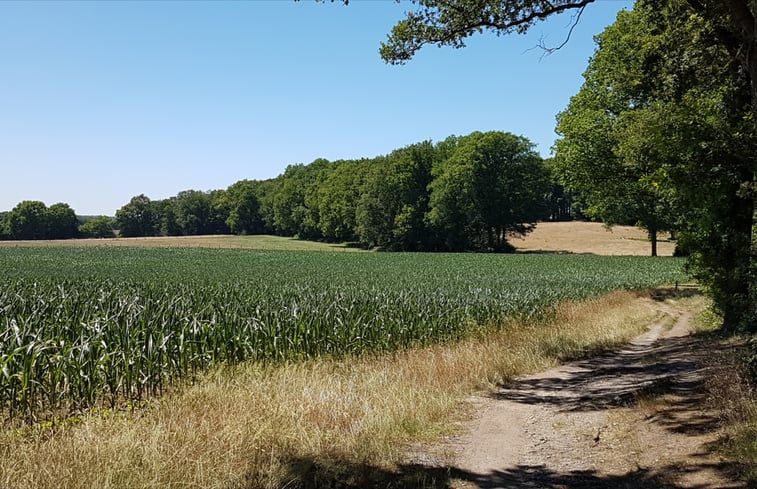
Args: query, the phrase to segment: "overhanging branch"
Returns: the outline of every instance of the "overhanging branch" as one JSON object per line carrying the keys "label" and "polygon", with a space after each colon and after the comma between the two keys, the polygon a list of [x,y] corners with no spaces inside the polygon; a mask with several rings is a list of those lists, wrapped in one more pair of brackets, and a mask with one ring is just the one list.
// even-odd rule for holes
{"label": "overhanging branch", "polygon": [[[571,28],[571,33],[585,7],[596,0],[432,0],[419,0],[422,9],[418,12],[408,12],[407,17],[395,26],[387,41],[381,45],[381,56],[387,62],[393,64],[401,64],[407,61],[426,44],[434,44],[441,46],[464,47],[464,39],[475,33],[488,30],[500,35],[512,32],[524,32],[535,22],[568,10],[579,9],[576,21]],[[554,51],[565,45],[570,37],[570,32],[565,42]]]}

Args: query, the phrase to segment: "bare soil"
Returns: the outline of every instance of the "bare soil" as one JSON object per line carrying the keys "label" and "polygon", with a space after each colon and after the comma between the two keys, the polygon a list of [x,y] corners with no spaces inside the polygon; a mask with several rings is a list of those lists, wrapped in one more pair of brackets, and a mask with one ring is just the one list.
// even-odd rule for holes
{"label": "bare soil", "polygon": [[445,479],[444,487],[469,488],[735,488],[747,486],[735,479],[735,469],[712,453],[711,447],[718,437],[719,420],[716,412],[708,407],[703,382],[707,375],[706,358],[718,346],[692,334],[691,315],[660,300],[655,306],[664,316],[623,350],[595,358],[572,362],[551,370],[526,377],[489,395],[471,399],[474,415],[462,428],[462,433],[439,446],[431,447],[413,455],[414,466],[437,467],[437,475]]}

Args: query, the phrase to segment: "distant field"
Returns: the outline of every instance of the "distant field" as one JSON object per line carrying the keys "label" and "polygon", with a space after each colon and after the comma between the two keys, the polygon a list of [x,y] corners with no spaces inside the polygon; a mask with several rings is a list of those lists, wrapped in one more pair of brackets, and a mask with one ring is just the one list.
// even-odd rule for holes
{"label": "distant field", "polygon": [[[649,256],[651,252],[651,246],[646,232],[638,228],[630,226],[614,226],[608,230],[603,224],[592,222],[544,222],[538,224],[533,232],[523,239],[511,239],[510,241],[520,252],[554,252],[605,255],[618,255]],[[672,256],[676,244],[669,240],[667,233],[659,233],[658,238],[658,256]]]}
{"label": "distant field", "polygon": [[[511,243],[521,252],[551,252],[606,255],[646,256],[650,254],[650,244],[644,231],[638,228],[629,226],[615,226],[608,230],[602,223],[584,222],[546,222],[538,224],[535,230],[524,239],[511,238]],[[293,238],[268,235],[238,236],[224,235],[205,236],[154,237],[134,238],[88,239],[53,240],[49,241],[0,241],[0,247],[29,246],[73,246],[169,247],[178,248],[190,247],[209,248],[306,251],[363,251],[359,248],[350,247],[342,243],[328,243],[300,240]],[[675,243],[668,240],[668,235],[660,233],[658,244],[658,255],[663,256],[672,256]]]}
{"label": "distant field", "polygon": [[112,247],[158,247],[181,248],[212,248],[235,249],[276,250],[305,251],[362,251],[361,249],[338,243],[327,243],[301,240],[293,238],[268,235],[239,236],[231,235],[208,235],[204,236],[181,236],[124,238],[84,239],[52,240],[20,241],[0,241],[0,247],[29,246],[56,246],[79,247],[85,246]]}

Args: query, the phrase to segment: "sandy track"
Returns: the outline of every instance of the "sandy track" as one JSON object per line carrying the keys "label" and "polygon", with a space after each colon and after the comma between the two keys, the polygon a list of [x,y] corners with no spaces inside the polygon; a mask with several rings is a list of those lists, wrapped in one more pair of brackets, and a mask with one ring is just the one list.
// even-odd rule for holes
{"label": "sandy track", "polygon": [[472,399],[477,415],[466,426],[463,434],[434,452],[448,454],[446,464],[452,487],[509,488],[715,488],[744,487],[729,480],[729,467],[709,454],[706,445],[716,439],[717,418],[705,408],[702,387],[703,377],[707,374],[702,361],[708,346],[689,335],[691,317],[686,313],[680,313],[661,301],[654,307],[676,320],[672,328],[666,328],[664,321],[654,324],[622,351],[566,365],[524,378],[488,397]]}

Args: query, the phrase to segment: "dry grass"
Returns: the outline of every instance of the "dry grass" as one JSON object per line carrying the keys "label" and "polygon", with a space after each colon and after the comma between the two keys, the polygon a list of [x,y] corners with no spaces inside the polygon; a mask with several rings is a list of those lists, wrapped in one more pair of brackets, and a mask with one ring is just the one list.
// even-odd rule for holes
{"label": "dry grass", "polygon": [[515,375],[546,369],[563,359],[582,356],[596,350],[614,347],[640,332],[656,315],[647,298],[630,292],[617,292],[602,298],[558,306],[551,318],[540,324],[509,324],[460,342],[372,357],[316,360],[272,367],[253,364],[217,370],[183,392],[164,398],[132,414],[93,415],[56,429],[42,428],[0,434],[0,487],[17,488],[149,488],[294,487],[312,485],[326,486],[330,477],[360,485],[361,476],[370,481],[371,474],[353,470],[355,466],[389,470],[401,460],[408,443],[432,439],[447,431],[461,415],[461,400],[476,390],[511,379]]}
{"label": "dry grass", "polygon": [[[651,247],[646,231],[630,226],[614,226],[609,230],[602,223],[590,222],[542,222],[537,225],[534,231],[523,239],[512,238],[511,243],[519,252],[554,252],[581,253],[601,255],[634,255],[641,256],[650,255]],[[668,235],[661,232],[658,236],[658,256],[672,256],[676,244],[667,239]]]}
{"label": "dry grass", "polygon": [[723,427],[723,435],[718,445],[719,450],[729,461],[734,462],[742,468],[741,475],[750,487],[757,487],[757,390],[756,379],[747,366],[749,358],[757,354],[757,343],[751,346],[741,338],[731,338],[727,340],[719,340],[719,353],[712,357],[710,367],[711,373],[706,382],[708,400],[720,414]]}
{"label": "dry grass", "polygon": [[14,241],[0,241],[0,246],[10,247],[27,246],[71,246],[75,247],[88,246],[123,247],[185,247],[224,248],[268,250],[317,251],[362,251],[361,249],[341,243],[325,243],[278,236],[264,235],[239,236],[227,235],[207,235],[205,236],[175,236],[119,238],[50,240]]}

